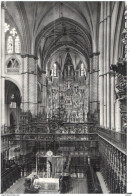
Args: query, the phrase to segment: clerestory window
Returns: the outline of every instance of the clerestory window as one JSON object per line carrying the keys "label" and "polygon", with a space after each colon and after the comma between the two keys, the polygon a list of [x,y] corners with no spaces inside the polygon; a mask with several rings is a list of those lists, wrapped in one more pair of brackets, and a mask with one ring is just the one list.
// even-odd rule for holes
{"label": "clerestory window", "polygon": [[57,76],[57,67],[55,62],[54,64],[51,72],[51,76]]}
{"label": "clerestory window", "polygon": [[80,76],[85,76],[86,75],[86,71],[83,63],[81,63],[80,72]]}

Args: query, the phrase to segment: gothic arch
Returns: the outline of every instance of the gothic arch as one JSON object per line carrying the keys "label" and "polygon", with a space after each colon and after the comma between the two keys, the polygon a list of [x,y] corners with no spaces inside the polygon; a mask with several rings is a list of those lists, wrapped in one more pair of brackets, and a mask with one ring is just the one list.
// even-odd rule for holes
{"label": "gothic arch", "polygon": [[18,89],[20,93],[20,97],[22,97],[22,90],[19,84],[16,80],[12,79],[13,78],[6,77],[5,80],[5,82],[8,81],[12,82]]}
{"label": "gothic arch", "polygon": [[89,54],[93,53],[92,52],[92,43],[91,36],[84,27],[77,22],[73,20],[68,18],[63,17],[58,19],[57,19],[54,21],[50,23],[45,27],[41,31],[37,36],[35,42],[35,54],[36,56],[41,40],[48,31],[52,30],[54,27],[54,25],[58,26],[60,24],[63,22],[63,23],[71,25],[76,28],[76,29],[79,34],[79,31],[84,38],[88,44],[89,48]]}

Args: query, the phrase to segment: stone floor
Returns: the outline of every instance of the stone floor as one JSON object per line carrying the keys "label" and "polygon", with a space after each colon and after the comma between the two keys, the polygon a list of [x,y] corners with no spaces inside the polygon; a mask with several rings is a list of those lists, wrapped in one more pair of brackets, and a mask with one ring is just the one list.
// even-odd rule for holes
{"label": "stone floor", "polygon": [[66,194],[84,194],[88,193],[88,191],[87,180],[84,178],[80,179],[82,178],[79,179],[78,177],[77,179],[73,179],[73,185],[72,183],[73,188]]}
{"label": "stone floor", "polygon": [[[88,193],[87,182],[85,178],[74,178],[72,181],[72,186],[73,188],[66,194],[79,194]],[[21,178],[16,182],[8,189],[7,190],[7,191],[3,193],[5,194],[23,194],[24,192],[24,183],[25,179],[23,178]],[[58,192],[45,191],[47,192],[43,192],[44,195],[44,193],[47,194],[51,194],[51,193],[55,194]],[[41,190],[40,193],[41,194],[42,194]]]}
{"label": "stone floor", "polygon": [[24,186],[25,178],[20,178],[19,180],[14,183],[11,187],[6,190],[7,191],[2,194],[20,194],[24,193]]}
{"label": "stone floor", "polygon": [[[80,193],[84,194],[89,192],[88,191],[87,182],[85,178],[73,178],[72,182],[72,186],[73,188],[66,194],[82,194]],[[7,190],[7,191],[3,193],[5,194],[23,194],[24,192],[24,183],[25,179],[23,178],[21,178],[17,181],[8,189]],[[97,172],[97,176],[99,180],[103,193],[108,194],[109,194],[109,191],[105,183],[101,173],[99,172]],[[48,191],[46,192],[44,193],[46,194],[50,194],[52,193]],[[58,192],[52,192],[54,194]],[[40,190],[40,194],[42,194],[41,192]]]}

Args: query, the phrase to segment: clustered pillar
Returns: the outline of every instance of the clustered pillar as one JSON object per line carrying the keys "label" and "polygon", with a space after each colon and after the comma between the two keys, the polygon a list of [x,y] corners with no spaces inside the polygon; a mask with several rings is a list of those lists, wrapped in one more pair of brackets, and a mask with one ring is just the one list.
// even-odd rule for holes
{"label": "clustered pillar", "polygon": [[98,93],[98,83],[99,85],[98,78],[99,70],[98,66],[99,62],[99,53],[97,52],[95,53],[93,53],[90,57],[90,112],[93,116],[94,120],[98,121],[99,117],[98,110],[98,104],[99,100]]}
{"label": "clustered pillar", "polygon": [[47,93],[46,80],[46,73],[44,70],[42,73],[42,103],[41,108],[42,106],[42,112],[46,112],[47,98]]}
{"label": "clustered pillar", "polygon": [[22,104],[22,110],[25,112],[29,111],[33,114],[31,115],[36,115],[37,113],[37,65],[35,57],[31,55],[24,55],[23,57],[22,55],[23,61],[23,69],[22,76],[23,74],[22,81],[22,85],[23,94],[22,99],[23,97]]}
{"label": "clustered pillar", "polygon": [[114,104],[115,98],[115,94],[114,96],[115,90],[115,84],[114,86],[115,79],[114,75],[110,70],[110,61],[111,41],[111,23],[110,6],[110,2],[101,2],[101,6],[100,23],[99,36],[100,34],[99,43],[99,48],[100,52],[99,59],[99,87],[100,107],[100,126],[106,128],[111,129],[115,129],[115,102]]}
{"label": "clustered pillar", "polygon": [[[1,126],[4,126],[5,124],[5,79],[6,78],[2,77],[0,83],[0,87],[1,103],[1,116],[0,123],[1,121]],[[5,31],[3,30],[1,32],[1,63],[0,70],[1,68],[0,72],[3,77],[5,73]],[[5,11],[6,7],[5,2],[2,2],[1,7],[1,29],[3,29],[5,28]]]}
{"label": "clustered pillar", "polygon": [[114,92],[115,86],[115,75],[112,71],[110,75],[111,86],[111,90],[110,95],[111,93],[111,109],[110,107],[111,113],[111,129],[114,130],[115,126],[115,96]]}

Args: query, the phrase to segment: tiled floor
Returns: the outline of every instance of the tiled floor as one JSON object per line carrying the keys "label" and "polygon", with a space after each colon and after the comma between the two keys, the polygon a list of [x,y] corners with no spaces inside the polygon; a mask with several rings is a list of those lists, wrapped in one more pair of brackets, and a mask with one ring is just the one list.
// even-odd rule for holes
{"label": "tiled floor", "polygon": [[82,193],[83,194],[88,193],[87,180],[84,178],[80,179],[82,178],[78,179],[73,179],[73,185],[72,183],[73,188],[67,193],[70,194],[81,194]]}
{"label": "tiled floor", "polygon": [[[75,179],[75,177],[72,181],[72,189],[66,194],[73,194],[88,193],[87,182],[85,178],[79,179],[80,178]],[[6,194],[23,194],[24,192],[24,180],[25,182],[24,178],[19,179],[16,183],[15,183],[5,192],[3,193]],[[40,194],[49,194],[47,193],[51,194],[51,190],[49,193],[49,191],[45,192],[40,191]],[[54,194],[58,192],[52,192]]]}

